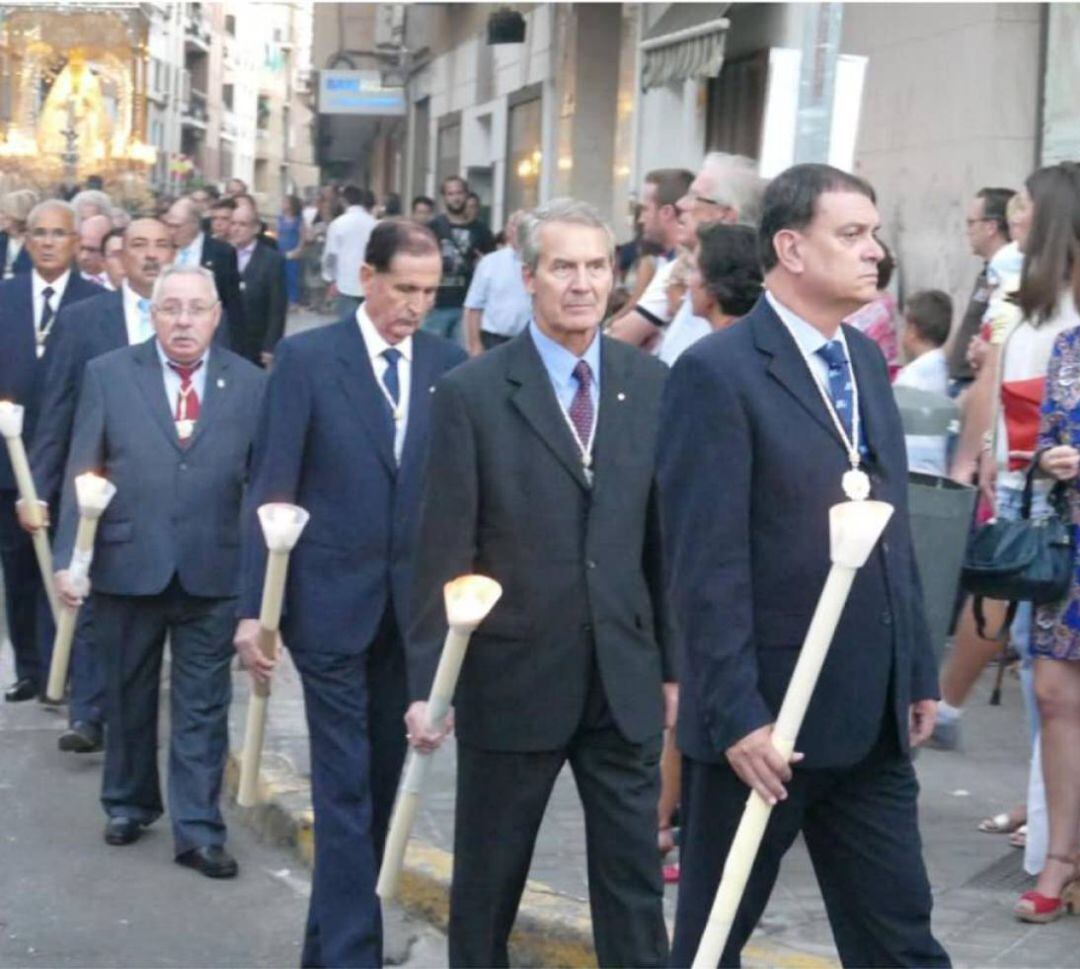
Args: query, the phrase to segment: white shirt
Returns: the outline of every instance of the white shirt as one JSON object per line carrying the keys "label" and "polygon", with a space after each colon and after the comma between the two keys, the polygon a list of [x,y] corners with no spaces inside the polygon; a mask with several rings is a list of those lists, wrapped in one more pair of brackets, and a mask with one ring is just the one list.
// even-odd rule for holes
{"label": "white shirt", "polygon": [[[946,396],[949,382],[947,359],[943,348],[938,348],[923,354],[901,369],[894,381],[894,386],[907,387]],[[944,476],[946,474],[947,436],[943,434],[935,435],[916,435],[906,434],[905,439],[909,470]]]}
{"label": "white shirt", "polygon": [[350,207],[343,214],[332,221],[328,227],[323,256],[322,272],[324,280],[335,283],[340,294],[359,298],[364,295],[360,277],[360,271],[369,237],[376,223],[374,217],[358,204]]}
{"label": "white shirt", "polygon": [[[170,414],[176,420],[177,405],[182,382],[180,376],[169,364],[169,360],[160,342],[155,340],[155,346],[162,369],[162,373],[167,402]],[[202,364],[191,377],[191,382],[201,406],[204,402],[208,363],[210,348],[208,347],[201,358]]]}
{"label": "white shirt", "polygon": [[399,399],[396,409],[394,448],[395,460],[400,463],[407,426],[411,384],[411,368],[413,349],[412,335],[396,344],[389,344],[378,331],[362,304],[356,312],[356,317],[379,389],[391,407],[391,399],[382,380],[390,364],[382,353],[392,347],[402,353],[397,362],[399,389]]}
{"label": "white shirt", "polygon": [[190,266],[195,267],[201,265],[204,243],[204,233],[200,231],[193,241],[187,246],[177,252],[175,259],[176,264],[182,266]]}
{"label": "white shirt", "polygon": [[524,330],[532,316],[532,301],[525,288],[522,275],[522,262],[516,251],[509,245],[484,256],[477,265],[464,302],[464,308],[482,310],[481,329],[486,332],[512,338]]}
{"label": "white shirt", "polygon": [[69,281],[71,273],[70,269],[65,271],[62,275],[52,282],[46,282],[39,274],[35,268],[31,273],[32,287],[32,297],[35,333],[40,328],[42,316],[44,311],[44,302],[43,292],[45,288],[52,287],[53,293],[49,301],[53,312],[52,320],[54,322]]}
{"label": "white shirt", "polygon": [[657,268],[645,291],[634,307],[659,327],[665,327],[672,319],[667,296],[667,290],[676,260],[659,256],[657,260]]}
{"label": "white shirt", "polygon": [[659,359],[671,367],[683,352],[700,339],[712,332],[712,328],[708,320],[696,316],[693,312],[691,295],[688,291],[684,296],[679,309],[665,333],[658,353]]}
{"label": "white shirt", "polygon": [[121,286],[123,305],[128,346],[144,342],[155,334],[148,308],[144,315],[138,304],[143,298],[131,288],[126,279]]}

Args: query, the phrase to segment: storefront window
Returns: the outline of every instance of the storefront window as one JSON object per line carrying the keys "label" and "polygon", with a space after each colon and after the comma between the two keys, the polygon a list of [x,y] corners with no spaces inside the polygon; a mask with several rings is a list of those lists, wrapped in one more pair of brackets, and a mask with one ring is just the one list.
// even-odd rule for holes
{"label": "storefront window", "polygon": [[534,209],[539,203],[539,192],[541,168],[543,160],[541,150],[542,102],[538,91],[536,96],[510,104],[508,120],[508,138],[506,184],[504,211],[508,213],[520,209]]}

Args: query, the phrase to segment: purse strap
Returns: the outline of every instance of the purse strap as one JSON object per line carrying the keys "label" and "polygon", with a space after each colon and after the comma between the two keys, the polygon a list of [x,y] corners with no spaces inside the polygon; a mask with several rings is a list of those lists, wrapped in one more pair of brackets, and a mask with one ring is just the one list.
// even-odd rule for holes
{"label": "purse strap", "polygon": [[[1038,469],[1038,463],[1041,452],[1036,451],[1025,473],[1025,481],[1022,494],[1021,509],[1021,519],[1030,521],[1033,499],[1033,485],[1035,473]],[[1068,519],[1068,514],[1065,482],[1055,480],[1053,486],[1048,494],[1048,502],[1058,516],[1066,520]]]}

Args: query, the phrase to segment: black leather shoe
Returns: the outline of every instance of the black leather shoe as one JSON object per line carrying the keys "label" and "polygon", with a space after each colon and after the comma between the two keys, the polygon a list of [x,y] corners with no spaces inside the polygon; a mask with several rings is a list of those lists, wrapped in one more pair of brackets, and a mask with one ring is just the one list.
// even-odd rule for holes
{"label": "black leather shoe", "polygon": [[99,751],[103,749],[103,736],[100,724],[86,721],[76,721],[58,738],[58,747],[60,751],[79,753],[90,753]]}
{"label": "black leather shoe", "polygon": [[5,701],[13,703],[26,701],[35,698],[38,692],[34,681],[28,678],[23,678],[16,681],[9,689],[5,691],[4,697]]}
{"label": "black leather shoe", "polygon": [[107,844],[115,846],[121,846],[133,843],[141,836],[142,827],[138,821],[132,818],[120,817],[113,817],[107,822],[104,839]]}
{"label": "black leather shoe", "polygon": [[221,879],[235,877],[238,873],[238,865],[234,858],[221,846],[203,846],[185,852],[176,857],[176,863],[192,868],[207,877]]}

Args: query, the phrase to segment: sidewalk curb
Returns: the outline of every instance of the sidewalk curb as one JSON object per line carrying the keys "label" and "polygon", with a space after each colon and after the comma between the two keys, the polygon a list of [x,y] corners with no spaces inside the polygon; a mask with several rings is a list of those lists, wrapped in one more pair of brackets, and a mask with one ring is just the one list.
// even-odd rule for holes
{"label": "sidewalk curb", "polygon": [[[527,881],[510,943],[513,965],[528,967],[564,967],[568,969],[588,969],[597,965],[593,945],[589,903],[560,893],[539,881]],[[239,809],[243,822],[267,842],[291,848],[298,860],[308,867],[312,866],[314,842],[313,819],[308,781],[298,776],[283,757],[277,765],[268,753],[264,758],[259,780],[259,806]],[[447,925],[452,864],[452,853],[414,839],[408,845],[397,901],[405,911],[445,931]],[[743,949],[743,966],[782,969],[835,969],[835,961],[756,937]],[[239,781],[239,752],[230,752],[225,774],[225,786],[229,798],[234,801]]]}

